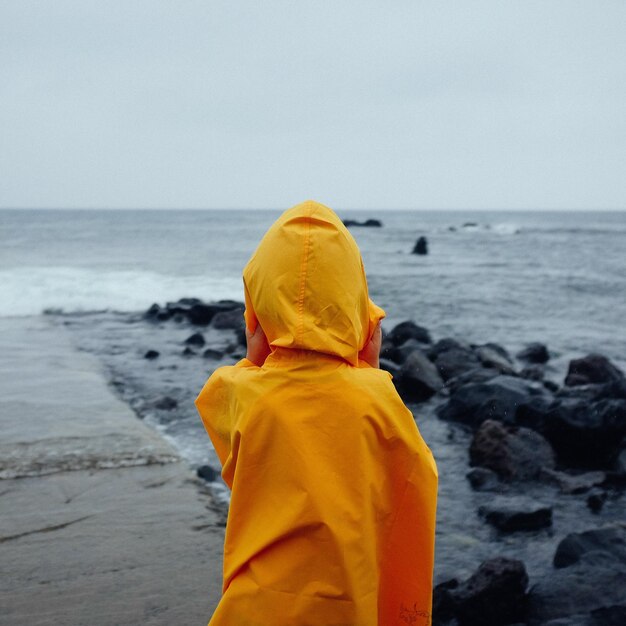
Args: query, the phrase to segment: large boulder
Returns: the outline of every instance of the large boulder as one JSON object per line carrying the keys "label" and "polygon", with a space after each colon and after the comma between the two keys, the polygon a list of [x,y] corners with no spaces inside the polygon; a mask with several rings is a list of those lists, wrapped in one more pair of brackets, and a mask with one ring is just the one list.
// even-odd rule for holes
{"label": "large boulder", "polygon": [[604,483],[606,479],[606,473],[601,471],[594,471],[577,474],[571,474],[561,471],[557,471],[546,467],[541,469],[541,477],[544,481],[559,487],[562,493],[569,495],[583,494],[589,491],[595,487]]}
{"label": "large boulder", "polygon": [[460,387],[445,404],[440,406],[436,411],[440,418],[460,422],[472,427],[477,427],[487,419],[491,419],[514,425],[516,421],[516,413],[521,406],[529,402],[534,397],[547,395],[547,391],[536,383],[519,378],[504,375],[500,375],[484,383],[473,383]]}
{"label": "large boulder", "polygon": [[526,480],[538,478],[543,468],[553,469],[555,465],[554,453],[550,445],[544,437],[535,431],[522,427],[508,426],[493,420],[485,420],[474,434],[470,447],[470,465],[484,467],[492,470],[505,480]]}
{"label": "large boulder", "polygon": [[479,508],[479,514],[489,523],[502,532],[507,533],[519,531],[533,531],[552,526],[552,507],[527,498],[518,496],[496,496],[490,503]]}
{"label": "large boulder", "polygon": [[484,562],[468,580],[460,584],[453,580],[438,586],[435,590],[433,609],[433,624],[454,618],[458,621],[459,626],[500,626],[517,622],[525,622],[526,608],[526,588],[528,584],[528,578],[523,562],[502,557],[498,557]]}
{"label": "large boulder", "polygon": [[398,379],[398,385],[399,391],[403,398],[417,402],[426,400],[431,397],[445,385],[440,377],[437,369],[424,353],[418,350],[414,350],[403,363],[400,372]]}
{"label": "large boulder", "polygon": [[625,378],[624,373],[607,358],[602,355],[593,353],[581,358],[570,361],[567,375],[565,379],[565,385],[569,386],[584,385],[592,383],[609,383],[615,381],[623,381]]}
{"label": "large boulder", "polygon": [[616,464],[626,432],[626,400],[618,400],[608,399],[590,403],[584,400],[574,399],[564,399],[555,402],[544,417],[543,423],[538,429],[551,443],[560,462],[566,466],[584,469],[610,469]]}
{"label": "large boulder", "polygon": [[[569,618],[575,616],[588,615],[592,626],[607,626],[612,623],[617,611],[626,606],[624,591],[626,584],[626,566],[605,552],[590,552],[583,555],[577,563],[568,567],[553,570],[538,578],[529,591],[529,623],[534,624],[543,624],[552,620]],[[602,616],[608,621],[597,621]],[[570,624],[569,620],[561,623]]]}

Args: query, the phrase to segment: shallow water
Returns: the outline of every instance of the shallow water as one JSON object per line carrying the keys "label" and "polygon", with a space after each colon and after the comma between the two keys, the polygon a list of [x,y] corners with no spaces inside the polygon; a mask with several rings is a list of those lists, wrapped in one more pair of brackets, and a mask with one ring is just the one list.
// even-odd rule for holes
{"label": "shallow water", "polygon": [[[531,579],[550,568],[556,545],[568,533],[597,527],[609,522],[626,518],[626,503],[623,496],[608,500],[599,516],[587,509],[585,495],[566,496],[550,485],[532,483],[502,487],[502,493],[522,494],[553,506],[553,527],[542,531],[502,535],[483,522],[477,513],[479,507],[492,501],[494,493],[472,491],[467,479],[470,433],[460,426],[439,420],[433,410],[443,400],[435,398],[426,403],[409,405],[425,440],[431,448],[438,464],[440,479],[439,490],[435,578],[438,583],[453,577],[464,578],[470,575],[484,559],[502,555],[524,560]],[[78,347],[98,355],[113,386],[138,414],[170,440],[194,468],[206,464],[219,469],[219,464],[193,404],[193,400],[212,371],[218,366],[234,363],[240,356],[236,353],[217,362],[200,356],[182,357],[185,339],[198,329],[170,321],[157,324],[141,321],[141,315],[103,312],[95,314],[54,317],[70,330]],[[202,330],[209,346],[225,347],[234,340],[231,331]],[[165,396],[175,399],[178,406],[172,410],[158,410],[153,404]],[[216,499],[226,502],[227,488],[215,484]],[[143,357],[148,349],[157,349],[161,355],[152,362]],[[553,378],[561,381],[564,372],[555,367]]]}

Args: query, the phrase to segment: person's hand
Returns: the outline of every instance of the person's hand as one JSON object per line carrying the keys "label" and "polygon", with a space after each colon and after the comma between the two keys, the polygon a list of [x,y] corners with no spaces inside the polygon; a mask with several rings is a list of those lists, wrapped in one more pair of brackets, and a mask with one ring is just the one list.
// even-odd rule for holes
{"label": "person's hand", "polygon": [[251,333],[246,326],[246,335],[247,351],[246,358],[259,367],[261,367],[271,351],[265,334],[258,322],[254,333]]}
{"label": "person's hand", "polygon": [[381,322],[379,322],[369,342],[364,347],[359,354],[359,359],[365,361],[374,368],[379,368],[379,358],[382,340],[382,335]]}

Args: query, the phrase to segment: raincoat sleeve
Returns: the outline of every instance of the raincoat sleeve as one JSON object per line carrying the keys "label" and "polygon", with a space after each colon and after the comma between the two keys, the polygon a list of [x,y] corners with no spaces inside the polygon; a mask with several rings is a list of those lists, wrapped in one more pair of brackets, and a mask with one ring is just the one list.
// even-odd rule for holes
{"label": "raincoat sleeve", "polygon": [[233,366],[224,366],[217,369],[209,378],[195,401],[195,405],[198,411],[205,429],[213,444],[214,448],[223,467],[226,465],[232,450],[232,436],[236,426],[235,421],[237,413],[235,405],[236,400],[232,390],[242,373],[261,369],[247,358],[243,358]]}

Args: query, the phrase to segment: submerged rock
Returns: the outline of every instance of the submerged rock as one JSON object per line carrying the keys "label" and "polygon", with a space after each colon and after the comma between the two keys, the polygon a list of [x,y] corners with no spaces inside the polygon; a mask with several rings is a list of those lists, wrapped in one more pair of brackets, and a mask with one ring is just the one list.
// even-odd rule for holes
{"label": "submerged rock", "polygon": [[[587,553],[574,565],[549,572],[538,578],[529,591],[529,620],[531,624],[543,624],[551,620],[568,618],[574,616],[588,615],[590,620],[595,619],[602,615],[609,619],[614,611],[626,605],[624,594],[626,587],[626,566],[604,553]],[[591,624],[606,626],[611,622],[591,621]]]}
{"label": "submerged rock", "polygon": [[144,358],[148,360],[153,360],[159,357],[160,353],[156,350],[150,349],[144,354]]}
{"label": "submerged rock", "polygon": [[520,561],[501,557],[482,562],[478,569],[469,579],[462,583],[452,580],[437,586],[434,591],[433,614],[433,623],[437,624],[457,618],[459,626],[500,626],[517,622],[525,622],[526,608],[526,588],[528,584],[528,578],[524,564]]}
{"label": "submerged rock", "polygon": [[360,221],[352,219],[347,219],[343,220],[343,224],[347,227],[382,227],[382,223],[379,219],[369,218],[364,221]]}
{"label": "submerged rock", "polygon": [[186,338],[184,344],[192,346],[201,347],[205,345],[205,339],[201,332],[197,332]]}
{"label": "submerged rock", "polygon": [[157,400],[153,403],[153,407],[159,410],[163,410],[170,411],[178,407],[178,403],[176,399],[175,399],[170,396],[163,396]]}
{"label": "submerged rock", "polygon": [[562,493],[570,495],[582,494],[587,492],[595,486],[600,485],[605,482],[606,476],[605,472],[599,471],[586,472],[581,474],[570,474],[544,467],[541,472],[541,478],[559,487]]}
{"label": "submerged rock", "polygon": [[558,545],[553,559],[554,567],[559,568],[569,567],[579,562],[584,554],[601,552],[626,566],[626,524],[618,524],[567,535]]}
{"label": "submerged rock", "polygon": [[197,476],[208,482],[213,482],[217,480],[221,473],[208,465],[203,465],[198,468],[196,472]]}
{"label": "submerged rock", "polygon": [[477,491],[497,491],[500,487],[500,482],[497,474],[492,470],[482,467],[474,467],[465,475],[470,483],[472,488]]}
{"label": "submerged rock", "polygon": [[224,353],[219,350],[212,348],[207,348],[203,353],[203,357],[205,358],[218,360],[222,358]]}
{"label": "submerged rock", "polygon": [[522,497],[515,497],[497,496],[491,503],[479,508],[479,513],[489,523],[502,532],[533,531],[552,526],[552,510],[550,506],[538,503],[531,499]]}

